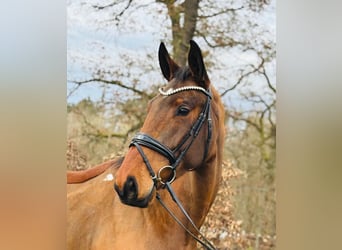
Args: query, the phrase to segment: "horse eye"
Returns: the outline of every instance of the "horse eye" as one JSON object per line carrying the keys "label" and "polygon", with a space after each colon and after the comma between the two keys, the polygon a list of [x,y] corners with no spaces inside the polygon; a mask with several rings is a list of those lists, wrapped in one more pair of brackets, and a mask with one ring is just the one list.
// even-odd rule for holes
{"label": "horse eye", "polygon": [[178,108],[176,115],[181,116],[186,116],[189,112],[190,110],[187,108],[183,106],[182,106]]}

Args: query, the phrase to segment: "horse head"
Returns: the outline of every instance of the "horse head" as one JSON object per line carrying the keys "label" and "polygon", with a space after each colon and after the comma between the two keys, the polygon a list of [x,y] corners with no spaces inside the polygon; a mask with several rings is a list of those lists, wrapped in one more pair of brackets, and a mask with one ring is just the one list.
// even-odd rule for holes
{"label": "horse head", "polygon": [[117,193],[123,203],[131,206],[146,207],[153,199],[155,191],[164,187],[167,182],[171,183],[181,177],[188,171],[196,171],[206,165],[206,161],[216,157],[211,145],[213,140],[212,135],[212,120],[217,123],[218,117],[211,118],[212,106],[212,91],[200,48],[194,41],[190,41],[190,50],[188,56],[188,66],[180,67],[170,56],[164,44],[160,43],[159,52],[159,62],[162,73],[168,82],[166,86],[160,89],[160,93],[149,102],[146,119],[139,133],[133,138],[125,158],[116,174],[114,186]]}

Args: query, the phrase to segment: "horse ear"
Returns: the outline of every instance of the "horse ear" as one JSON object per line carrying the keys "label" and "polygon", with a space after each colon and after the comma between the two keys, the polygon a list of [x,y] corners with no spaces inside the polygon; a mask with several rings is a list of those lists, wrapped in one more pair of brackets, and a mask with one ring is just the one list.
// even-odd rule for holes
{"label": "horse ear", "polygon": [[208,89],[210,84],[210,81],[207,74],[203,60],[201,51],[197,43],[192,40],[190,40],[190,49],[188,57],[188,63],[191,71],[194,77],[199,81],[200,85],[206,89]]}
{"label": "horse ear", "polygon": [[160,67],[163,74],[165,78],[169,81],[174,77],[174,73],[178,70],[179,66],[172,60],[163,42],[162,41],[159,47],[159,51],[158,54]]}

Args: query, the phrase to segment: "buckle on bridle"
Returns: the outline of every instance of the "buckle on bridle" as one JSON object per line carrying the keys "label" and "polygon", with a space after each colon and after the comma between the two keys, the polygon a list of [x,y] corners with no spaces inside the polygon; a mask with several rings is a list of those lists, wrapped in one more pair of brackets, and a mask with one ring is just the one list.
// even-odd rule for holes
{"label": "buckle on bridle", "polygon": [[[171,166],[167,165],[159,169],[159,170],[157,174],[157,180],[163,185],[167,184],[165,183],[170,183],[170,184],[175,180],[176,176],[176,169]],[[167,177],[161,175],[166,175],[163,172],[166,172]],[[165,171],[169,171],[169,173],[168,173]]]}

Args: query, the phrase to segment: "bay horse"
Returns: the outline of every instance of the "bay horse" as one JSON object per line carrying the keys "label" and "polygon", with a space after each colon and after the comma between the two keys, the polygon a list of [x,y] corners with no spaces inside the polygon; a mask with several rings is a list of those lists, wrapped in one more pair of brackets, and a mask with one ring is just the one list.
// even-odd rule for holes
{"label": "bay horse", "polygon": [[[207,249],[215,249],[213,245],[201,235],[198,230],[203,223],[217,193],[221,176],[222,153],[225,132],[224,123],[224,108],[218,93],[211,84],[204,64],[200,48],[194,41],[190,41],[190,48],[188,56],[188,66],[181,67],[174,62],[163,43],[160,44],[158,55],[161,70],[168,83],[165,87],[159,89],[159,94],[149,102],[146,118],[139,133],[133,137],[124,159],[105,163],[98,172],[104,172],[97,176],[87,176],[85,182],[81,182],[82,176],[77,179],[78,184],[69,184],[67,198],[67,249],[93,249],[97,250],[116,249],[168,249],[172,250],[187,249],[196,249],[198,242]],[[74,182],[70,174],[70,183]]]}

